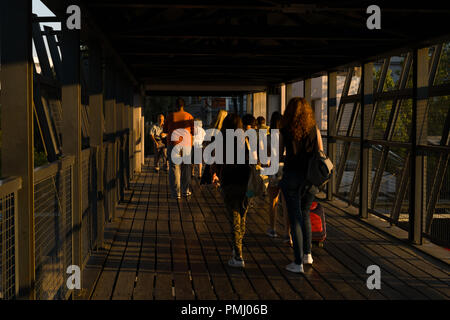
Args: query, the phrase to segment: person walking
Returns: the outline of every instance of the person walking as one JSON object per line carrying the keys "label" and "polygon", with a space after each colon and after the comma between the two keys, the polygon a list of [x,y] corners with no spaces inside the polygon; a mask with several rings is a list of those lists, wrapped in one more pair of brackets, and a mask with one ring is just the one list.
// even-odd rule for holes
{"label": "person walking", "polygon": [[[269,130],[269,128],[266,124],[266,120],[263,116],[259,116],[256,120],[257,125],[257,129],[264,129]],[[273,117],[273,114],[272,115]]]}
{"label": "person walking", "polygon": [[237,164],[238,143],[245,143],[245,141],[240,141],[235,137],[233,141],[227,141],[226,132],[227,129],[243,129],[243,125],[239,116],[235,114],[228,114],[223,123],[221,132],[224,138],[223,151],[224,159],[226,159],[226,153],[227,145],[233,145],[235,158],[233,164],[219,164],[213,165],[214,176],[213,183],[219,183],[222,191],[225,207],[231,219],[231,229],[233,241],[232,255],[227,264],[232,267],[245,267],[245,263],[243,257],[243,240],[246,228],[246,219],[249,200],[246,195],[248,182],[250,175],[250,167],[248,163],[248,151],[246,147],[246,164]]}
{"label": "person walking", "polygon": [[158,122],[151,127],[150,131],[150,135],[154,145],[155,154],[154,163],[154,167],[155,171],[159,172],[159,161],[162,157],[163,164],[167,171],[168,167],[167,150],[165,139],[167,135],[163,133],[164,119],[164,115],[160,114],[158,116]]}
{"label": "person walking", "polygon": [[243,130],[246,131],[250,129],[255,129],[257,128],[257,124],[256,120],[254,116],[250,114],[245,114],[242,119],[243,125]]}
{"label": "person walking", "polygon": [[312,188],[307,183],[306,178],[308,163],[316,150],[323,150],[323,146],[319,130],[317,127],[312,108],[306,99],[297,97],[290,100],[283,116],[283,121],[280,138],[280,156],[286,151],[286,155],[284,162],[283,176],[280,185],[283,194],[286,201],[287,208],[293,241],[294,261],[285,267],[288,271],[299,273],[304,273],[303,264],[313,264],[311,249],[311,225],[309,213],[309,209],[314,199],[314,194],[311,192]]}
{"label": "person walking", "polygon": [[[280,196],[282,199],[281,203],[285,220],[284,224],[285,228],[285,232],[284,239],[287,242],[292,243],[290,233],[290,229],[288,216],[286,208],[285,201],[283,198],[279,184],[282,174],[283,163],[280,163],[280,165],[278,173],[269,177],[269,183],[267,192],[269,197],[269,216],[270,224],[268,229],[266,233],[268,236],[274,238],[279,236],[276,231],[277,213],[277,206],[279,202]],[[277,111],[272,114],[270,122],[270,130],[276,129],[280,130],[282,123],[282,116],[280,112]],[[268,151],[271,152],[271,146],[268,144],[271,140],[270,133],[267,139],[268,145]]]}
{"label": "person walking", "polygon": [[199,119],[195,119],[194,122],[194,129],[192,161],[192,177],[196,176],[195,175],[195,167],[198,167],[198,175],[199,179],[201,179],[202,173],[203,161],[202,157],[199,159],[201,163],[195,163],[195,154],[198,153],[202,156],[203,156],[203,144],[206,133],[204,129],[203,128],[203,122]]}
{"label": "person walking", "polygon": [[[186,159],[190,160],[192,148],[192,135],[194,131],[194,119],[192,115],[184,111],[185,103],[183,99],[179,98],[176,102],[177,111],[170,114],[169,115],[164,125],[164,131],[167,135],[167,139],[169,164],[169,184],[172,198],[181,199],[181,193],[186,197],[191,195],[189,188],[191,180],[191,163],[186,163]],[[183,158],[183,162],[180,164],[176,164],[173,159],[177,156]],[[177,146],[180,148],[175,148]]]}
{"label": "person walking", "polygon": [[[209,185],[213,183],[214,174],[212,171],[212,166],[208,164],[206,164],[204,170],[201,180],[200,184],[203,185]],[[220,109],[215,119],[211,124],[211,129],[221,130],[222,126],[224,120],[228,114],[227,110]]]}

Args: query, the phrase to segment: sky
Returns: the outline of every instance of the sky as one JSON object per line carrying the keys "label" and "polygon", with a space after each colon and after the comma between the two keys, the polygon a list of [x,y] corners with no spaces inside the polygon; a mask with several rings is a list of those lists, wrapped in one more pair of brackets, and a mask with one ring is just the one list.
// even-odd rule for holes
{"label": "sky", "polygon": [[[43,17],[56,16],[39,0],[32,0],[32,11],[33,13]],[[49,26],[53,28],[55,30],[61,30],[61,28],[60,23],[41,23],[41,28],[43,31],[43,26]],[[33,46],[33,56],[35,61],[37,61],[37,56],[36,51],[34,45]],[[46,39],[44,39],[44,42],[47,47]],[[52,65],[52,62],[50,57],[50,65]],[[40,68],[36,68],[39,69],[36,71],[40,72]]]}
{"label": "sky", "polygon": [[[39,16],[56,16],[39,0],[33,0],[32,3],[33,10],[32,11]],[[47,25],[51,26],[56,30],[60,30],[60,24],[58,23],[46,23],[40,25]]]}

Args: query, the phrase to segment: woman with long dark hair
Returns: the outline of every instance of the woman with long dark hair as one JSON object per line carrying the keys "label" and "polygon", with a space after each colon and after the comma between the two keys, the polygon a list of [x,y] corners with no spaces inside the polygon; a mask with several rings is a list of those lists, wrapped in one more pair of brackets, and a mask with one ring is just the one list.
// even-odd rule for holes
{"label": "woman with long dark hair", "polygon": [[[269,183],[267,191],[269,198],[269,214],[270,224],[268,229],[266,233],[268,236],[273,238],[278,237],[276,230],[277,206],[279,202],[281,191],[279,185],[279,178],[282,172],[282,168],[281,165],[279,171],[276,175],[269,176]],[[276,129],[280,130],[282,126],[282,116],[280,112],[276,111],[272,113],[270,124],[270,131]],[[284,199],[282,204],[283,210],[283,214],[285,218],[285,233],[284,240],[291,243],[290,234],[289,221],[287,217],[286,205],[284,203]],[[267,139],[269,143],[271,140],[270,135]],[[272,147],[268,146],[268,150],[270,151]]]}
{"label": "woman with long dark hair", "polygon": [[[238,115],[234,114],[228,114],[224,120],[221,130],[223,137],[223,157],[225,165],[214,165],[213,169],[216,173],[214,180],[219,180],[226,209],[232,220],[231,228],[232,227],[233,244],[232,257],[228,262],[229,266],[236,267],[245,267],[242,251],[242,246],[246,225],[246,218],[249,201],[246,194],[248,182],[250,175],[250,167],[248,164],[248,152],[246,151],[246,164],[237,164],[238,143],[245,143],[244,140],[241,141],[235,137],[233,141],[227,141],[226,129],[243,129],[242,121]],[[226,155],[226,146],[233,143],[234,147],[234,160],[233,164],[225,163]],[[244,144],[244,150],[248,150]]]}
{"label": "woman with long dark hair", "polygon": [[284,160],[283,178],[280,183],[281,189],[285,198],[290,222],[294,253],[295,260],[290,264],[286,266],[286,270],[297,273],[303,273],[303,264],[312,264],[313,261],[311,251],[311,226],[309,214],[309,209],[314,199],[314,195],[310,190],[311,186],[308,185],[306,178],[308,163],[316,150],[323,150],[322,142],[319,129],[317,127],[312,108],[306,99],[297,97],[290,99],[283,117],[283,121],[280,138],[280,155],[286,150],[286,156]]}

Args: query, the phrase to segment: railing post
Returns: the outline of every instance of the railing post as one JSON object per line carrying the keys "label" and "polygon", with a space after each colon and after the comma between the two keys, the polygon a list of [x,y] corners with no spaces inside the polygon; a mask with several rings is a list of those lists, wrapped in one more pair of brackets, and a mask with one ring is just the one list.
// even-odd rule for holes
{"label": "railing post", "polygon": [[[105,198],[108,206],[108,216],[106,220],[114,220],[116,213],[115,207],[117,202],[117,181],[116,177],[117,171],[117,159],[116,140],[115,138],[107,142],[109,150],[105,151],[107,167],[105,172],[106,182]],[[105,80],[106,92],[105,101],[105,129],[107,135],[112,136],[116,133],[116,119],[117,115],[115,75],[112,63],[108,60],[106,61]],[[110,174],[112,171],[114,174],[114,182],[112,185]]]}
{"label": "railing post", "polygon": [[[122,147],[123,151],[123,190],[128,189],[128,177],[129,179],[128,170],[128,159],[129,137],[130,139],[129,133],[124,133],[123,138],[123,143]],[[123,90],[123,97],[122,102],[123,100],[122,114],[121,112],[122,118],[122,133],[128,128],[128,91],[127,82],[122,82]],[[123,200],[124,198],[122,195],[121,199]]]}
{"label": "railing post", "polygon": [[[140,146],[141,153],[140,157],[141,167],[145,164],[145,157],[144,153],[145,143],[145,120],[144,116],[141,116],[141,128],[140,126],[141,134],[141,148]],[[141,109],[140,107],[139,109],[139,115],[141,115],[142,114]]]}
{"label": "railing post", "polygon": [[428,47],[421,49],[414,49],[413,54],[413,93],[412,116],[412,139],[411,162],[411,178],[409,224],[409,241],[418,245],[422,245],[422,233],[424,212],[426,212],[426,203],[425,199],[426,191],[426,170],[424,169],[426,162],[425,157],[418,152],[417,145],[422,144],[427,144],[426,109],[428,98],[428,93],[427,89],[429,80],[428,75]]}
{"label": "railing post", "polygon": [[127,88],[125,112],[125,117],[124,119],[125,123],[125,127],[128,131],[126,147],[126,167],[127,177],[126,181],[127,189],[130,184],[133,175],[132,170],[131,158],[134,156],[132,151],[133,149],[133,133],[131,129],[132,128],[131,124],[132,120],[132,106],[133,102],[132,87],[129,85]]}
{"label": "railing post", "polygon": [[[332,136],[336,136],[337,114],[337,72],[329,72],[327,76],[327,136],[328,134],[327,143],[327,150],[328,156],[336,167],[336,143]],[[327,200],[333,200],[333,195],[336,189],[336,168],[333,171],[331,178],[327,186]]]}
{"label": "railing post", "polygon": [[73,168],[72,191],[73,210],[72,213],[72,249],[72,263],[82,268],[81,243],[81,231],[82,217],[81,198],[82,194],[81,185],[82,180],[81,155],[82,146],[81,133],[81,96],[80,73],[80,29],[69,30],[64,22],[62,25],[62,35],[61,44],[63,77],[62,78],[62,99],[63,121],[62,137],[63,143],[63,151],[64,155],[73,155],[75,159]]}
{"label": "railing post", "polygon": [[15,245],[16,255],[16,274],[19,298],[30,299],[35,299],[35,263],[34,240],[34,155],[33,151],[34,143],[33,114],[33,71],[32,48],[32,1],[28,0],[0,1],[1,78],[1,88],[2,162],[2,176],[16,176],[22,178],[22,188],[18,192],[18,206],[17,218],[15,227],[17,236]]}
{"label": "railing post", "polygon": [[116,115],[117,113],[116,124],[116,132],[120,132],[121,134],[119,141],[119,151],[118,149],[119,157],[119,161],[117,171],[118,169],[119,192],[118,197],[121,202],[124,198],[124,187],[125,183],[124,170],[125,165],[124,160],[124,145],[125,141],[123,133],[124,127],[124,110],[125,106],[124,101],[124,85],[121,74],[116,80],[116,86],[117,96],[117,108]]}
{"label": "railing post", "polygon": [[365,141],[370,138],[369,136],[369,130],[370,118],[372,113],[373,103],[373,63],[362,63],[361,68],[360,99],[361,124],[360,128],[360,180],[359,178],[360,187],[359,214],[361,218],[365,219],[369,217],[368,208],[370,201],[370,184],[371,152],[370,147]]}
{"label": "railing post", "polygon": [[[134,136],[136,137],[140,136],[138,131],[140,127],[140,116],[141,118],[140,108],[134,108],[133,111],[133,128]],[[134,160],[136,171],[139,172],[141,171],[140,157],[141,156],[136,153],[135,154]],[[135,153],[141,146],[141,153],[142,151],[142,143],[141,141],[141,145],[137,146],[137,148],[135,148]],[[134,144],[136,144],[135,141]]]}
{"label": "railing post", "polygon": [[136,136],[133,129],[133,117],[134,111],[133,113],[134,108],[131,104],[128,108],[128,116],[129,140],[129,176],[130,182],[134,177],[134,173],[135,169],[134,162],[136,155],[135,150],[136,152]]}
{"label": "railing post", "polygon": [[93,195],[96,202],[97,215],[97,248],[103,248],[104,224],[104,211],[103,200],[97,196],[104,193],[103,181],[104,161],[102,156],[103,144],[104,121],[103,110],[103,85],[101,59],[101,49],[93,40],[90,44],[89,60],[90,92],[89,100],[90,112],[90,142],[92,150],[96,150],[96,162],[92,164],[96,166],[96,182],[97,188]]}

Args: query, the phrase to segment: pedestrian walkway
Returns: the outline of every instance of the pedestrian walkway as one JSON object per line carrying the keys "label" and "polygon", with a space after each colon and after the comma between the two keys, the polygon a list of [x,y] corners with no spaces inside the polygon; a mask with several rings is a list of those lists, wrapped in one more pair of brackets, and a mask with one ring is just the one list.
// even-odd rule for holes
{"label": "pedestrian walkway", "polygon": [[[230,223],[218,191],[208,186],[200,186],[198,179],[193,179],[193,195],[188,199],[174,200],[169,197],[167,171],[154,172],[153,167],[145,166],[142,173],[131,183],[131,189],[126,195],[126,201],[119,206],[119,219],[107,226],[105,235],[106,249],[93,255],[86,266],[84,287],[89,287],[85,297],[91,299],[147,299],[151,300],[236,299],[252,300],[261,299],[313,300],[328,299],[450,299],[450,269],[448,265],[424,255],[414,248],[376,230],[327,203],[323,203],[327,216],[328,238],[323,249],[313,245],[314,266],[305,266],[305,275],[288,273],[284,268],[292,259],[292,250],[280,239],[272,239],[265,234],[269,221],[266,204],[262,201],[255,203],[248,213],[247,231],[244,241],[245,269],[228,268],[227,262],[231,254],[231,234]],[[369,276],[366,271],[369,265],[378,265],[381,270],[381,290],[368,290],[366,283]]]}

